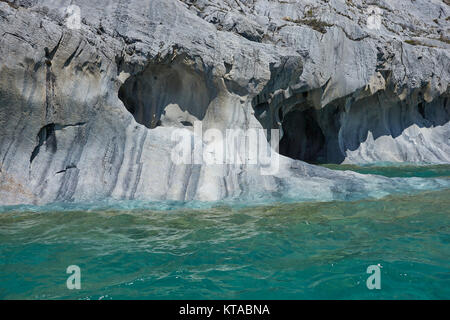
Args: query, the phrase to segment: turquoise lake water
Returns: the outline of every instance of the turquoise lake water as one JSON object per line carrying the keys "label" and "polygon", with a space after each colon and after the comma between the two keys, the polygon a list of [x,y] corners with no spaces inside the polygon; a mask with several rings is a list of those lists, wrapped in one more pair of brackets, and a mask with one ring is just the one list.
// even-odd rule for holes
{"label": "turquoise lake water", "polygon": [[[321,299],[450,299],[450,189],[410,194],[398,194],[379,199],[348,201],[289,203],[276,203],[255,207],[241,207],[218,205],[203,209],[157,206],[120,208],[79,206],[61,207],[5,207],[0,209],[0,299]],[[450,177],[449,165],[426,167],[388,167],[327,166],[337,170],[352,170],[362,173],[374,173],[392,177]],[[66,286],[66,267],[77,264],[81,269],[81,290],[68,290]],[[381,265],[381,290],[368,290],[366,285],[368,265]]]}

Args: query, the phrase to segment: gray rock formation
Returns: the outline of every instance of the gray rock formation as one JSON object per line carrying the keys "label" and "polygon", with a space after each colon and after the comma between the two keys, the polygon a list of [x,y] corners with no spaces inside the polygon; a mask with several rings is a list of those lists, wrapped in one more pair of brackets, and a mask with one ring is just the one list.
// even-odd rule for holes
{"label": "gray rock formation", "polygon": [[[379,197],[396,191],[448,187],[448,180],[394,179],[333,171],[302,162],[368,163],[382,161],[395,162],[450,163],[450,107],[448,102],[450,73],[449,1],[427,0],[378,1],[346,0],[313,1],[249,0],[74,0],[1,0],[0,6],[0,204],[94,201],[99,199],[186,200],[213,201],[223,199],[259,200],[282,199],[307,200],[352,199],[368,196]],[[177,143],[172,138],[173,131],[185,127],[194,137],[193,123],[198,122],[206,129],[260,128],[281,130],[279,171],[271,175],[261,175],[261,165],[228,165],[174,164],[170,157]]]}

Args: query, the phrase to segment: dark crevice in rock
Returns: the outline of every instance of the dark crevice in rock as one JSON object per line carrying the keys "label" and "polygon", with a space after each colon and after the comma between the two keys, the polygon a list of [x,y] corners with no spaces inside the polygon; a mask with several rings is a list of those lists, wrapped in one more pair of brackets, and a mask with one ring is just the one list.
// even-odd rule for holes
{"label": "dark crevice in rock", "polygon": [[51,60],[53,59],[56,53],[59,48],[63,38],[64,34],[62,34],[58,42],[55,46],[50,52],[48,47],[46,47],[44,48],[45,56],[46,59]]}
{"label": "dark crevice in rock", "polygon": [[50,51],[48,47],[44,48],[45,55],[46,71],[46,101],[45,118],[48,122],[52,121],[53,115],[55,111],[53,100],[54,100],[55,92],[56,76],[52,70],[52,61],[62,41],[64,34],[62,34],[58,42],[52,50]]}
{"label": "dark crevice in rock", "polygon": [[[76,55],[82,43],[82,41],[80,41],[80,42],[77,46],[75,50],[73,52],[66,60],[63,65],[63,69],[64,68],[68,67]],[[79,55],[78,53],[77,57]],[[82,48],[81,51],[83,50]]]}
{"label": "dark crevice in rock", "polygon": [[191,122],[187,121],[181,121],[181,125],[182,124],[185,126],[193,126],[193,124]]}
{"label": "dark crevice in rock", "polygon": [[38,154],[40,150],[40,149],[45,143],[46,151],[51,151],[49,152],[55,153],[57,149],[57,143],[55,133],[55,124],[52,123],[42,127],[37,136],[38,142],[31,155],[30,160],[30,165],[31,165],[33,161]]}
{"label": "dark crevice in rock", "polygon": [[425,111],[425,109],[423,104],[422,102],[418,104],[418,110],[421,115],[424,119],[426,118]]}
{"label": "dark crevice in rock", "polygon": [[229,74],[231,71],[233,67],[233,65],[229,63],[225,62],[224,61],[224,65],[226,69],[226,74]]}
{"label": "dark crevice in rock", "polygon": [[80,122],[73,124],[63,125],[52,123],[48,124],[41,128],[37,136],[37,144],[34,148],[30,157],[30,166],[33,161],[39,153],[42,147],[45,145],[45,150],[54,154],[57,150],[57,143],[56,134],[55,134],[57,130],[61,130],[68,127],[77,126],[81,126],[87,124],[84,122]]}
{"label": "dark crevice in rock", "polygon": [[67,172],[67,170],[74,169],[78,168],[77,167],[76,165],[70,165],[68,166],[64,169],[57,172],[54,174],[59,174]]}

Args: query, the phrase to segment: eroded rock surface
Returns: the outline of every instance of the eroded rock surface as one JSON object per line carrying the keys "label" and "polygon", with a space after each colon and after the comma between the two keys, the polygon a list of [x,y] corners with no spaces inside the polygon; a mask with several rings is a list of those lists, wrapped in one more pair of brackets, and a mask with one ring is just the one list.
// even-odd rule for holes
{"label": "eroded rock surface", "polygon": [[[399,190],[436,188],[447,184],[447,180],[393,179],[333,171],[302,162],[368,163],[379,161],[433,163],[450,163],[450,128],[449,83],[450,75],[449,2],[436,0],[394,1],[331,0],[327,1],[211,0],[103,0],[99,1],[77,0],[2,0],[0,6],[0,204],[34,203],[39,204],[57,201],[87,201],[103,199],[178,200],[214,201],[228,198],[322,200],[380,196]],[[170,138],[174,130],[184,127],[194,135],[193,124],[201,120],[203,129],[258,128],[282,130],[280,170],[274,175],[261,175],[258,165],[175,165],[170,155],[176,143]],[[73,5],[80,13],[80,29],[67,22],[73,18]]]}

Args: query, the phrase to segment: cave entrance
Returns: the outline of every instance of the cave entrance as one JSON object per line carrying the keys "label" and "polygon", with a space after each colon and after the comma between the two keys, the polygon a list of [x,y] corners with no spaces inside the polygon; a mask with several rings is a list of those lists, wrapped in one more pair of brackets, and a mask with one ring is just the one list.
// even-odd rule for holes
{"label": "cave entrance", "polygon": [[195,65],[187,65],[183,63],[184,58],[180,57],[169,63],[150,64],[143,72],[129,77],[120,88],[118,94],[119,99],[123,102],[126,108],[134,117],[137,122],[151,129],[160,126],[191,126],[195,121],[203,119],[210,102],[216,97],[216,90],[212,84],[212,80],[202,72],[196,69]]}
{"label": "cave entrance", "polygon": [[311,163],[320,163],[324,162],[326,140],[323,132],[317,121],[315,110],[311,108],[303,111],[295,110],[290,112],[284,116],[284,121],[282,122],[283,134],[279,148],[280,154],[296,159]]}

